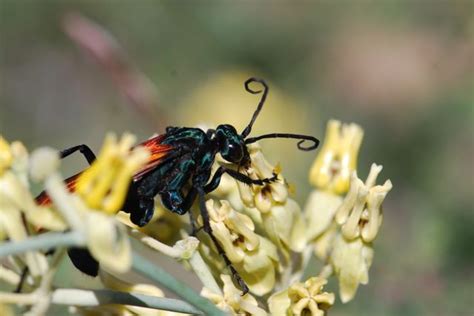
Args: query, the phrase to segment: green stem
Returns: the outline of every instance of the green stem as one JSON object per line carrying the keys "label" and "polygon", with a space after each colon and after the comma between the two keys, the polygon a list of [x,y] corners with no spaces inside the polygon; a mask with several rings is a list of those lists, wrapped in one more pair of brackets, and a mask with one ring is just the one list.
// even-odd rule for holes
{"label": "green stem", "polygon": [[174,293],[200,310],[206,315],[213,316],[225,316],[226,314],[215,306],[215,305],[208,300],[202,297],[183,283],[159,267],[153,264],[146,259],[135,252],[132,254],[133,260],[133,270],[145,276],[158,285],[166,288]]}
{"label": "green stem", "polygon": [[156,309],[191,314],[203,315],[202,312],[186,302],[175,299],[165,298],[140,294],[122,292],[107,290],[89,290],[67,289],[56,289],[52,296],[52,303],[55,304],[81,306],[97,306],[107,304],[112,304],[129,305]]}
{"label": "green stem", "polygon": [[80,232],[69,232],[67,233],[47,233],[34,237],[29,238],[23,241],[17,242],[7,242],[0,245],[0,257],[22,253],[29,251],[33,251],[42,249],[45,250],[52,248],[63,247],[76,246],[80,246],[85,244],[85,239]]}

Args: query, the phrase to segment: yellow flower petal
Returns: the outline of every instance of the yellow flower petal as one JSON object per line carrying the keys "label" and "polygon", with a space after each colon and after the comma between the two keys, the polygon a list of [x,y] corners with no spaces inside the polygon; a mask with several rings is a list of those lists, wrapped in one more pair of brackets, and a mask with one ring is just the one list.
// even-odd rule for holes
{"label": "yellow flower petal", "polygon": [[6,140],[0,135],[0,175],[8,168],[9,168],[13,160],[13,156],[11,152],[10,146]]}
{"label": "yellow flower petal", "polygon": [[307,225],[306,237],[311,241],[321,235],[331,224],[338,208],[344,200],[338,195],[324,191],[315,190],[311,194],[306,204],[305,211],[305,217],[308,224]]}
{"label": "yellow flower petal", "polygon": [[359,238],[352,241],[347,241],[343,236],[338,235],[335,240],[334,247],[330,259],[332,265],[335,273],[338,277],[339,281],[339,290],[342,303],[345,303],[353,299],[357,290],[359,284],[366,284],[368,281],[368,271],[371,265],[373,257],[373,248],[368,244],[366,244]]}
{"label": "yellow flower petal", "polygon": [[149,153],[145,148],[139,147],[130,149],[135,139],[131,134],[125,134],[119,142],[113,133],[106,136],[102,150],[97,158],[90,168],[84,171],[79,178],[76,187],[76,191],[83,199],[90,208],[101,210],[109,214],[115,214],[123,204],[132,176],[148,159]]}
{"label": "yellow flower petal", "polygon": [[322,316],[334,304],[335,298],[333,293],[322,292],[324,285],[328,282],[324,279],[319,277],[311,277],[303,283],[296,283],[292,285],[287,289],[276,293],[269,298],[268,303],[272,315],[299,315],[303,316],[310,315]]}
{"label": "yellow flower petal", "polygon": [[357,156],[363,136],[363,131],[358,125],[354,124],[347,125],[335,120],[328,121],[325,140],[323,142],[323,146],[318,155],[311,168],[309,178],[312,185],[317,188],[323,190],[328,190],[336,194],[344,194],[349,189],[350,176],[355,169],[357,164]]}
{"label": "yellow flower petal", "polygon": [[50,230],[62,230],[66,229],[66,225],[61,216],[47,207],[38,206],[35,202],[29,190],[17,176],[11,172],[7,170],[0,179],[0,210],[8,204],[8,205],[24,212],[27,220],[32,224],[39,227]]}
{"label": "yellow flower petal", "polygon": [[351,178],[351,183],[350,190],[338,209],[334,220],[341,226],[341,231],[345,239],[352,240],[361,236],[365,242],[370,242],[374,240],[382,221],[381,205],[387,194],[393,186],[389,180],[385,182],[383,186],[375,185],[376,177],[383,167],[372,164],[367,181],[364,183],[358,178],[355,171]]}
{"label": "yellow flower petal", "polygon": [[234,285],[230,277],[230,276],[222,274],[221,279],[223,282],[223,295],[216,294],[205,288],[201,291],[201,295],[209,299],[219,308],[231,315],[243,315],[266,316],[267,314],[264,310],[259,307],[256,299],[252,295],[248,293],[242,296],[241,290],[237,289]]}
{"label": "yellow flower petal", "polygon": [[271,315],[279,316],[283,316],[287,315],[288,308],[290,307],[291,301],[289,297],[288,296],[288,289],[286,289],[281,291],[277,292],[270,296],[268,300],[267,300],[269,308],[269,310]]}

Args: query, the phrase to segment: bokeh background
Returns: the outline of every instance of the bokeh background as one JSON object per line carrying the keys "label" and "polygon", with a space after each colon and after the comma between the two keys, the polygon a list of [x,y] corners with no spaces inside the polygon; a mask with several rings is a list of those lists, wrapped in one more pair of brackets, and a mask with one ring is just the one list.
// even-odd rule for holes
{"label": "bokeh background", "polygon": [[[357,2],[353,1],[323,2],[240,2],[110,1],[20,1],[0,0],[0,133],[9,140],[22,140],[30,149],[46,145],[61,149],[83,142],[98,150],[106,132],[132,131],[140,140],[162,131],[167,125],[212,127],[219,123],[231,123],[241,130],[251,117],[259,98],[243,91],[243,81],[250,76],[264,77],[270,85],[270,96],[255,126],[254,134],[280,131],[311,134],[323,138],[326,121],[332,118],[360,124],[366,130],[359,161],[359,173],[364,177],[373,161],[385,166],[379,180],[390,178],[395,186],[385,202],[384,224],[375,245],[375,257],[368,286],[361,286],[354,301],[344,305],[337,301],[330,315],[471,315],[474,289],[474,211],[473,207],[474,167],[474,1]],[[284,175],[297,187],[296,197],[302,206],[310,189],[307,180],[307,173],[315,154],[297,151],[294,142],[283,140],[266,140],[264,146],[269,160],[282,163]],[[84,158],[74,157],[64,162],[64,173],[69,174],[85,166]],[[91,20],[109,33],[102,33],[90,25]],[[105,38],[116,42],[111,48],[101,41]]]}

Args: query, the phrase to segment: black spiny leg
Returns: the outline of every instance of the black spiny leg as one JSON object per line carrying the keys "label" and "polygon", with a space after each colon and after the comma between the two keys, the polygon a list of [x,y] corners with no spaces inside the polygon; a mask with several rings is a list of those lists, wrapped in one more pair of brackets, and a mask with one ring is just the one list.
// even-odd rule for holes
{"label": "black spiny leg", "polygon": [[130,218],[133,223],[141,227],[145,225],[150,221],[153,216],[154,212],[154,199],[149,197],[140,197],[139,200],[139,205],[138,209],[130,213]]}
{"label": "black spiny leg", "polygon": [[197,190],[193,187],[192,187],[187,194],[181,207],[184,212],[188,212],[190,220],[191,228],[191,236],[196,236],[198,232],[202,227],[198,229],[197,226],[196,220],[190,208],[195,200],[197,195]]}
{"label": "black spiny leg", "polygon": [[20,278],[20,280],[18,284],[16,289],[15,289],[14,293],[21,293],[23,286],[26,280],[26,278],[28,274],[29,270],[28,266],[25,266],[22,271]]}
{"label": "black spiny leg", "polygon": [[225,172],[238,181],[242,182],[249,185],[253,184],[256,185],[262,185],[270,183],[277,180],[277,174],[273,174],[272,178],[258,179],[253,179],[244,174],[240,173],[237,171],[220,166],[216,171],[213,177],[209,182],[204,188],[204,191],[207,193],[214,191],[218,186],[220,182],[222,176]]}
{"label": "black spiny leg", "polygon": [[240,287],[242,291],[242,295],[248,294],[249,289],[245,282],[233,266],[231,262],[228,258],[225,252],[214,235],[211,228],[209,220],[209,215],[205,203],[205,193],[203,188],[197,188],[199,196],[199,203],[200,207],[201,215],[203,219],[203,227],[205,232],[209,235],[215,246],[220,256],[221,255],[230,271],[235,282],[237,282]]}
{"label": "black spiny leg", "polygon": [[68,249],[67,253],[73,264],[77,269],[86,274],[95,278],[98,274],[99,268],[99,264],[93,257],[89,251],[85,248],[72,247]]}
{"label": "black spiny leg", "polygon": [[[70,259],[74,266],[82,272],[90,276],[94,277],[98,275],[99,264],[92,256],[89,251],[85,248],[71,247],[73,248],[69,248],[67,252]],[[96,157],[92,150],[86,145],[83,144],[60,151],[60,159],[64,158],[78,151],[82,153],[90,165],[96,160]]]}
{"label": "black spiny leg", "polygon": [[83,144],[81,145],[76,146],[60,151],[60,157],[61,159],[66,157],[72,154],[77,151],[80,151],[84,156],[90,165],[91,164],[96,160],[96,157],[92,150],[86,145]]}
{"label": "black spiny leg", "polygon": [[[28,266],[25,266],[22,271],[21,275],[20,276],[20,280],[18,284],[16,289],[15,289],[14,293],[21,293],[24,285],[26,281],[26,279],[28,275],[29,270]],[[56,249],[51,249],[44,253],[47,256],[54,254],[55,250]]]}

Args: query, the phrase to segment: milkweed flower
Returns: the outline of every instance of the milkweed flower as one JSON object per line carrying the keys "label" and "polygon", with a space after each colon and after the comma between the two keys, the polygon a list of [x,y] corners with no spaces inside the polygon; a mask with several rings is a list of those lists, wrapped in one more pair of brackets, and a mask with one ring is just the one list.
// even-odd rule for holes
{"label": "milkweed flower", "polygon": [[146,163],[150,155],[147,149],[140,147],[131,148],[136,138],[130,134],[125,134],[118,142],[115,135],[109,134],[106,138],[101,151],[97,159],[92,166],[83,172],[77,182],[77,194],[81,196],[88,206],[94,209],[99,209],[110,214],[115,214],[123,204],[132,177],[137,170]]}
{"label": "milkweed flower", "polygon": [[253,208],[258,211],[257,220],[263,227],[269,238],[276,244],[288,261],[290,251],[301,252],[306,244],[304,223],[299,205],[292,199],[289,196],[288,186],[280,173],[280,167],[271,165],[265,158],[258,144],[250,144],[248,148],[251,160],[251,165],[248,170],[244,170],[250,178],[255,179],[271,178],[276,174],[278,175],[277,179],[270,183],[263,185],[248,185],[244,183],[237,182],[241,198],[247,208]]}
{"label": "milkweed flower", "polygon": [[309,176],[310,182],[313,186],[321,190],[326,190],[338,194],[342,194],[346,193],[349,187],[350,179],[353,170],[355,170],[357,165],[357,157],[363,137],[363,130],[356,124],[341,124],[341,122],[336,120],[330,120],[327,125],[325,140],[319,153],[311,168]]}
{"label": "milkweed flower", "polygon": [[35,177],[44,181],[48,193],[51,197],[54,207],[61,211],[73,230],[80,232],[84,237],[89,250],[95,259],[101,263],[103,267],[119,272],[126,272],[131,266],[130,245],[125,227],[118,222],[115,217],[110,215],[119,211],[119,207],[123,204],[133,173],[147,161],[148,153],[144,148],[131,148],[134,141],[133,136],[125,134],[119,141],[114,135],[107,135],[103,148],[90,168],[79,175],[76,184],[76,193],[70,193],[56,169],[58,165],[53,162],[58,161],[59,157],[56,151],[44,148],[38,150],[33,153],[31,165],[36,166],[43,166],[43,170],[35,171]]}
{"label": "milkweed flower", "polygon": [[92,165],[80,175],[77,181],[77,193],[88,207],[102,212],[88,212],[85,218],[89,243],[88,247],[94,257],[106,267],[118,272],[126,272],[131,265],[130,245],[125,227],[121,225],[115,218],[108,215],[117,213],[124,202],[131,179],[134,173],[148,161],[149,153],[145,148],[139,147],[131,148],[136,139],[130,134],[125,134],[119,141],[114,134],[108,134],[100,153]]}
{"label": "milkweed flower", "polygon": [[348,191],[352,172],[356,170],[358,152],[363,138],[363,131],[357,124],[341,124],[341,122],[334,120],[330,120],[327,125],[326,134],[322,148],[316,158],[311,168],[309,176],[310,182],[315,188],[308,199],[305,210],[305,215],[308,225],[306,236],[310,240],[320,239],[324,243],[317,251],[317,256],[324,260],[327,254],[327,249],[324,245],[328,237],[325,233],[329,231],[336,211],[342,200],[342,195]]}
{"label": "milkweed flower", "polygon": [[[28,164],[29,159],[28,154],[24,146],[19,142],[8,143],[4,138],[0,136],[0,228],[0,240],[9,239],[16,242],[24,241],[29,237],[28,229],[39,225],[52,230],[61,230],[67,228],[60,216],[49,208],[37,206],[30,192],[29,187]],[[38,276],[43,274],[47,271],[48,267],[47,259],[41,252],[35,251],[25,253],[24,260],[30,271],[32,276]]]}
{"label": "milkweed flower", "polygon": [[[60,163],[58,152],[50,148],[41,148],[29,155],[21,144],[16,142],[10,144],[0,137],[0,240],[25,240],[28,236],[26,228],[39,228],[43,230],[64,231],[82,236],[78,244],[86,247],[103,268],[99,274],[105,286],[118,291],[164,297],[162,290],[154,286],[124,282],[108,273],[123,273],[130,269],[132,260],[129,237],[135,238],[153,249],[175,259],[186,267],[191,267],[204,285],[201,294],[232,315],[324,315],[334,303],[335,294],[323,291],[328,279],[332,274],[339,281],[339,295],[343,303],[348,302],[355,296],[358,286],[368,282],[368,272],[374,256],[373,244],[382,223],[382,204],[392,185],[389,180],[378,186],[376,180],[383,167],[373,164],[365,182],[357,177],[357,157],[363,136],[363,130],[358,125],[329,121],[326,140],[310,171],[310,182],[315,188],[308,198],[303,214],[297,202],[290,197],[290,188],[278,167],[268,162],[257,143],[248,145],[251,165],[240,171],[253,179],[274,178],[272,182],[261,185],[246,185],[224,174],[218,188],[209,195],[206,206],[213,235],[229,260],[251,291],[244,295],[234,284],[231,276],[222,273],[227,268],[209,235],[200,233],[202,243],[192,236],[182,239],[189,222],[167,210],[157,201],[154,217],[146,227],[138,227],[131,223],[128,214],[118,213],[125,200],[133,175],[150,159],[147,149],[132,146],[135,140],[130,134],[119,138],[111,134],[107,136],[102,149],[91,167],[74,177],[75,182],[66,185],[58,171]],[[32,251],[21,257],[34,276],[44,276],[34,280],[35,286],[41,281],[38,293],[39,301],[31,311],[47,311],[52,293],[50,280],[56,269],[41,252]],[[124,305],[111,305],[94,308],[77,308],[79,312],[86,314],[104,312],[121,315],[140,314],[167,316],[175,313]],[[30,180],[44,182],[49,204],[37,205],[30,191]],[[320,274],[302,281],[313,253],[325,264]],[[19,282],[21,267],[1,266],[0,270],[6,272],[4,279],[11,283]],[[217,154],[215,167],[222,162]],[[202,216],[197,218],[198,224],[203,225]],[[55,254],[64,255],[63,249]]]}
{"label": "milkweed flower", "polygon": [[[250,291],[258,295],[263,295],[271,291],[275,284],[276,280],[276,267],[278,260],[277,251],[275,245],[265,238],[259,235],[254,232],[255,226],[249,216],[235,211],[226,200],[218,202],[211,199],[205,203],[209,213],[211,230],[228,257],[249,287]],[[206,257],[209,259],[216,257],[207,253]],[[220,263],[222,258],[217,257]],[[198,218],[202,223],[202,217]]]}
{"label": "milkweed flower", "polygon": [[360,180],[354,171],[351,180],[351,184],[349,192],[338,209],[335,218],[336,223],[339,225],[340,231],[335,238],[331,253],[329,257],[329,261],[339,281],[340,296],[343,303],[348,302],[353,298],[357,290],[358,284],[368,284],[368,271],[371,265],[374,253],[372,243],[376,236],[382,221],[382,203],[386,196],[393,186],[389,179],[382,185],[375,185],[376,177],[383,167],[372,164],[368,177],[365,183]]}
{"label": "milkweed flower", "polygon": [[316,188],[311,194],[305,209],[305,215],[309,223],[307,235],[312,242],[315,255],[328,264],[323,270],[322,275],[329,271],[335,273],[339,281],[339,292],[342,302],[349,302],[354,296],[359,284],[368,284],[368,271],[372,262],[374,254],[372,244],[382,223],[381,204],[393,185],[388,179],[383,186],[375,186],[376,178],[383,167],[373,164],[368,177],[365,183],[357,177],[356,167],[358,154],[363,135],[362,129],[354,124],[344,125],[337,121],[329,121],[327,129],[327,133],[323,147],[313,164],[310,174],[310,181]]}
{"label": "milkweed flower", "polygon": [[319,277],[311,277],[303,283],[299,282],[292,285],[287,289],[276,293],[269,298],[268,302],[270,311],[272,315],[310,316],[323,316],[330,307],[334,304],[335,298],[334,293],[323,292],[323,288],[327,281],[326,279]]}
{"label": "milkweed flower", "polygon": [[201,291],[201,295],[212,301],[218,307],[231,315],[241,315],[264,316],[268,315],[266,311],[258,306],[257,300],[249,293],[242,295],[241,291],[235,287],[229,275],[222,274],[220,277],[223,283],[223,294],[218,294],[213,292],[206,288]]}

